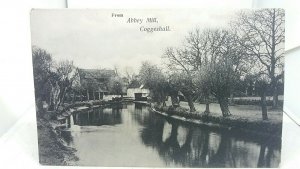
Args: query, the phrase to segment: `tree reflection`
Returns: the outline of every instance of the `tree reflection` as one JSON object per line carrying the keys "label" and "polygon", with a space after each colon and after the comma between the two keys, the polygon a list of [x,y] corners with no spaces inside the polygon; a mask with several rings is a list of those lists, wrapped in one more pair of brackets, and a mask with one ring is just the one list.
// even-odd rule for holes
{"label": "tree reflection", "polygon": [[257,167],[271,167],[271,159],[274,155],[274,151],[273,146],[269,146],[268,148],[265,144],[262,144],[260,150],[259,157],[257,165]]}
{"label": "tree reflection", "polygon": [[[247,142],[235,137],[227,131],[212,132],[208,127],[198,127],[187,125],[183,125],[175,120],[167,118],[163,118],[152,113],[146,113],[144,112],[136,114],[135,119],[144,127],[141,132],[141,139],[144,144],[152,147],[157,150],[158,154],[163,158],[166,163],[174,163],[183,167],[259,167],[271,167],[272,162],[271,160],[278,157],[274,157],[274,148],[267,144],[261,144],[260,150],[256,143]],[[182,138],[183,137],[185,141],[181,145],[177,138]],[[179,130],[182,126],[186,129],[183,131]],[[273,166],[279,165],[276,162]],[[167,138],[163,137],[167,135]]]}
{"label": "tree reflection", "polygon": [[110,108],[102,108],[102,107],[94,109],[83,111],[75,112],[73,115],[73,120],[75,125],[84,126],[93,126],[110,125],[114,125],[119,124],[122,122],[121,113],[122,107],[118,106],[114,106]]}
{"label": "tree reflection", "polygon": [[[146,106],[138,104],[129,104],[126,111],[122,111],[122,107],[100,108],[89,111],[74,113],[72,117],[75,125],[93,125],[97,126],[104,125],[113,125],[123,123],[125,125],[119,125],[115,129],[123,136],[118,139],[113,141],[123,141],[129,132],[125,136],[122,132],[127,131],[126,127],[130,127],[130,132],[138,132],[138,143],[153,148],[152,152],[165,162],[165,166],[188,167],[278,167],[280,156],[280,152],[277,144],[275,140],[258,137],[254,139],[250,136],[246,136],[247,132],[234,132],[230,130],[197,125],[193,125],[176,120],[169,117],[165,117],[149,111]],[[70,133],[63,133],[67,144],[72,144],[72,136]],[[135,137],[130,137],[130,139],[136,139],[136,133],[133,133]],[[111,144],[114,146],[115,142]]]}
{"label": "tree reflection", "polygon": [[209,155],[209,132],[206,130],[201,130],[203,131],[198,132],[197,130],[198,134],[194,136],[194,142],[192,146],[192,148],[194,152],[194,156],[190,157],[191,158],[193,159],[192,165],[195,166],[199,166],[204,167],[208,166],[208,160],[207,162]]}
{"label": "tree reflection", "polygon": [[[208,152],[209,138],[209,132],[204,130],[199,133],[198,129],[196,135],[193,128],[186,128],[187,132],[185,136],[185,142],[180,146],[178,139],[178,135],[183,135],[183,133],[179,133],[178,130],[179,124],[171,120],[166,121],[160,119],[159,123],[149,120],[145,127],[141,133],[141,137],[144,144],[149,145],[153,147],[158,150],[159,155],[163,157],[166,162],[174,162],[185,167],[195,166],[194,167],[199,166],[203,167],[208,166],[207,158],[209,151]],[[163,138],[165,123],[171,124],[171,129],[169,137],[164,140],[163,142]]]}
{"label": "tree reflection", "polygon": [[227,134],[221,134],[221,138],[218,150],[217,151],[214,155],[212,155],[209,162],[211,167],[219,167],[217,168],[224,167],[236,167],[235,162],[235,156],[232,155],[231,148],[231,141]]}

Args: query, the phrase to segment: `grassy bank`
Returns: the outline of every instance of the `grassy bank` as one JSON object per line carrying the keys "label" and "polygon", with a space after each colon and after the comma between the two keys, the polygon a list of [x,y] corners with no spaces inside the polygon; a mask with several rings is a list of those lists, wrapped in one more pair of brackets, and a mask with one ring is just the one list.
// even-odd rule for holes
{"label": "grassy bank", "polygon": [[[187,121],[191,121],[192,122],[190,119],[194,120],[198,120],[202,123],[209,125],[211,125],[223,127],[227,128],[231,130],[240,130],[247,131],[252,133],[256,133],[260,135],[267,135],[277,137],[281,137],[282,127],[282,122],[279,120],[262,120],[259,118],[247,118],[236,115],[232,115],[228,117],[226,117],[220,116],[215,114],[217,113],[212,113],[208,115],[198,112],[189,112],[189,109],[182,107],[173,108],[172,106],[153,106],[156,111],[162,112],[166,114],[171,117],[174,116],[174,118],[183,120],[187,119]],[[179,117],[183,117],[184,118],[179,118]]]}
{"label": "grassy bank", "polygon": [[81,102],[67,103],[62,106],[58,111],[58,114],[61,114],[67,111],[70,111],[70,109],[82,107],[86,107],[91,108],[95,107],[106,106],[114,104],[120,104],[123,102],[119,101],[110,101],[112,100],[108,101],[101,100],[99,101],[91,101]]}
{"label": "grassy bank", "polygon": [[[250,121],[260,121],[262,118],[261,110],[261,106],[259,105],[229,105],[229,109],[232,115],[238,117],[244,118],[249,120]],[[268,108],[268,116],[269,120],[276,123],[280,123],[282,122],[282,118],[283,110],[281,109],[272,109],[269,105]],[[218,103],[211,103],[210,106],[210,115],[218,117],[218,116],[222,116],[222,112]],[[195,102],[194,105],[197,111],[202,112],[206,111],[205,110],[205,104],[202,104]],[[188,103],[186,102],[180,102],[180,106],[184,108],[189,109]],[[172,106],[171,102],[167,102],[167,106]]]}
{"label": "grassy bank", "polygon": [[59,122],[52,120],[50,120],[44,117],[38,115],[37,120],[38,137],[39,151],[39,158],[40,164],[47,165],[74,165],[78,159],[74,154],[75,150],[72,148],[68,147],[63,144],[63,142],[57,133],[55,132],[54,127]]}
{"label": "grassy bank", "polygon": [[46,165],[75,165],[78,159],[74,153],[76,150],[70,147],[66,146],[61,138],[57,133],[57,129],[61,128],[62,124],[63,126],[67,117],[71,115],[71,109],[86,108],[90,109],[90,108],[102,106],[108,106],[122,103],[119,101],[91,101],[87,102],[78,102],[70,104],[65,104],[60,107],[58,111],[47,111],[43,109],[39,109],[41,112],[37,116],[38,141],[39,145],[39,159],[41,164]]}

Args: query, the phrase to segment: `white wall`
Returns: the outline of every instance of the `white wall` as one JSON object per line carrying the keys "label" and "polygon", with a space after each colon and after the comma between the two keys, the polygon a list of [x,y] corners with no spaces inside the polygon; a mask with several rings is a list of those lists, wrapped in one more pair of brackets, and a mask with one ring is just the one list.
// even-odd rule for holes
{"label": "white wall", "polygon": [[134,98],[135,97],[135,93],[142,93],[142,96],[145,97],[150,93],[149,89],[145,89],[135,88],[131,88],[127,89],[127,97],[131,97]]}

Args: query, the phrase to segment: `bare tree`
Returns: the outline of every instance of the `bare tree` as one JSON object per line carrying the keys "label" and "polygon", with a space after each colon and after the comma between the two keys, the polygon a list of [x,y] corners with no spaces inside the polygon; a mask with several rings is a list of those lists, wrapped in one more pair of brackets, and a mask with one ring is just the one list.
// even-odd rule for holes
{"label": "bare tree", "polygon": [[127,85],[131,84],[132,82],[137,80],[137,75],[136,75],[131,67],[125,67],[125,78],[127,79],[128,83]]}
{"label": "bare tree", "polygon": [[[77,69],[73,66],[73,62],[69,61],[63,61],[56,64],[52,59],[51,54],[45,50],[37,47],[32,47],[33,61],[33,66],[34,78],[36,93],[36,100],[44,100],[48,102],[49,106],[49,110],[58,110],[59,106],[64,102],[67,92],[69,92],[72,86],[78,75]],[[45,88],[46,85],[46,90]]]}
{"label": "bare tree", "polygon": [[166,93],[167,86],[167,82],[166,78],[163,73],[161,69],[157,66],[148,62],[143,62],[141,67],[139,73],[141,79],[142,84],[149,88],[151,92],[153,101],[157,102],[159,106],[160,104],[166,105],[165,101],[166,99],[167,94]]}
{"label": "bare tree", "polygon": [[194,78],[193,67],[192,67],[187,59],[187,50],[177,49],[171,48],[167,48],[163,57],[167,59],[168,59],[169,63],[167,65],[169,69],[169,83],[170,87],[171,87],[177,91],[181,91],[185,98],[188,103],[191,112],[192,112],[196,111],[195,107],[193,102],[194,102],[193,96],[195,93],[195,86],[192,79]]}
{"label": "bare tree", "polygon": [[171,47],[167,48],[163,56],[163,58],[169,59],[168,60],[167,66],[172,68],[173,69],[185,71],[187,74],[191,74],[192,72],[200,69],[203,64],[208,61],[208,46],[209,48],[207,33],[206,31],[202,31],[199,29],[195,29],[195,30],[188,33],[188,36],[186,36],[184,41],[183,42],[182,47],[178,48],[173,48]]}
{"label": "bare tree", "polygon": [[78,76],[78,72],[76,68],[74,67],[73,62],[69,61],[64,61],[60,62],[56,65],[55,70],[52,74],[51,83],[52,88],[51,92],[50,103],[51,106],[49,106],[55,110],[58,110],[61,104],[64,103],[65,97],[68,91],[72,86],[74,81],[75,81],[77,76]]}
{"label": "bare tree", "polygon": [[[240,76],[246,71],[247,60],[246,56],[238,43],[236,42],[237,36],[229,30],[221,29],[208,29],[201,32],[196,28],[195,32],[190,32],[182,48],[178,49],[168,48],[163,57],[168,59],[168,66],[170,70],[172,70],[184,72],[184,76],[186,83],[184,83],[183,90],[187,85],[189,92],[184,92],[188,95],[194,94],[196,93],[203,96],[206,103],[206,108],[205,113],[209,113],[209,96],[212,95],[217,98],[224,117],[230,115],[230,112],[228,108],[228,98],[235,89],[235,85]],[[193,108],[193,102],[188,104]]]}
{"label": "bare tree", "polygon": [[[169,85],[172,90],[177,91],[177,95],[179,90],[184,96],[189,106],[190,110],[190,112],[195,112],[196,110],[194,104],[194,99],[195,93],[194,88],[195,88],[191,78],[189,74],[188,76],[187,73],[183,71],[179,72],[176,72],[178,73],[172,72],[169,76]],[[172,99],[172,103],[173,102],[175,101],[176,104],[176,101]],[[176,97],[172,95],[170,96],[172,97]],[[171,91],[170,89],[169,91]],[[171,92],[169,93],[171,94]]]}
{"label": "bare tree", "polygon": [[247,56],[237,41],[237,35],[229,30],[221,29],[216,29],[214,30],[210,30],[207,32],[209,39],[209,53],[210,57],[203,71],[206,72],[210,78],[210,88],[211,92],[217,99],[220,105],[222,112],[223,116],[227,116],[231,114],[228,108],[228,99],[234,91],[241,76],[247,72],[249,67],[249,60]]}
{"label": "bare tree", "polygon": [[242,45],[249,55],[253,57],[253,60],[258,60],[258,62],[261,66],[261,69],[255,70],[257,74],[265,74],[270,80],[270,86],[273,97],[273,106],[275,109],[278,105],[278,84],[279,80],[283,78],[283,69],[284,49],[285,35],[284,37],[285,29],[284,27],[285,17],[283,9],[263,9],[261,10],[240,12],[236,21],[232,24],[237,33],[241,39],[240,44]]}
{"label": "bare tree", "polygon": [[212,83],[211,78],[207,70],[205,70],[209,67],[205,66],[202,66],[200,70],[197,72],[196,77],[194,80],[196,85],[196,90],[198,93],[200,97],[204,99],[206,107],[204,112],[202,112],[206,115],[208,115],[210,112],[210,107],[209,109],[210,101],[211,89],[211,85]]}
{"label": "bare tree", "polygon": [[200,29],[196,29],[193,31],[189,32],[185,39],[181,48],[167,48],[163,56],[163,58],[167,59],[167,67],[169,68],[171,76],[170,77],[171,81],[171,85],[177,89],[177,90],[181,91],[188,103],[191,112],[196,111],[193,101],[198,97],[196,94],[197,93],[195,84],[193,79],[195,78],[195,72],[200,69],[207,59],[207,42],[206,36]]}

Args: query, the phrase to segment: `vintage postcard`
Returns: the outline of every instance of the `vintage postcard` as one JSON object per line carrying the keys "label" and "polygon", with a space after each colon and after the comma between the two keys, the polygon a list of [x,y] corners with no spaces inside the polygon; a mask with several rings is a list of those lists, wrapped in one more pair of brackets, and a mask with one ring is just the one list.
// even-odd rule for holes
{"label": "vintage postcard", "polygon": [[111,9],[57,10],[33,9],[31,15],[32,53],[40,163],[44,165],[67,165],[113,167],[182,167],[186,168],[231,167],[279,167],[281,155],[282,118],[283,110],[285,17],[284,10],[280,9],[222,9]]}

